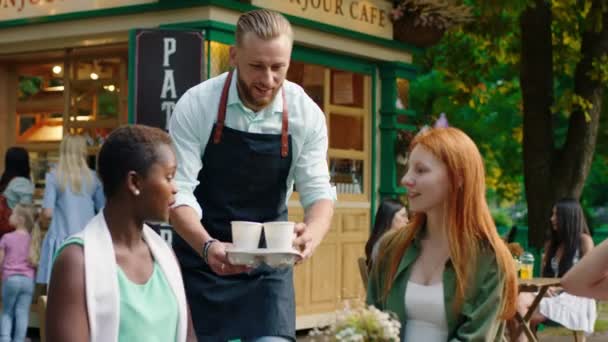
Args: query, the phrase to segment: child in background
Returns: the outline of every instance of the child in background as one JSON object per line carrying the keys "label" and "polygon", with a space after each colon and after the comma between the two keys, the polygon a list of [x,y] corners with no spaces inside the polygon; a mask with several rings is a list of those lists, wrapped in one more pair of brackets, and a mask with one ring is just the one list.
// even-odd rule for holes
{"label": "child in background", "polygon": [[41,232],[35,220],[33,207],[17,203],[9,219],[10,224],[15,227],[15,231],[5,234],[0,240],[0,261],[2,265],[2,291],[3,303],[0,327],[0,342],[24,341],[26,334],[29,318],[29,312],[34,290],[34,280],[35,268],[39,260],[39,255]]}

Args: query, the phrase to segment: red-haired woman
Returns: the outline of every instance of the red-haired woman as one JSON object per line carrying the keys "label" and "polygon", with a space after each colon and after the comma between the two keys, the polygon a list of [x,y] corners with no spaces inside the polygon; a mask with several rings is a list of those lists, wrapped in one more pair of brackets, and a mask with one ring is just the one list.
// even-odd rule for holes
{"label": "red-haired woman", "polygon": [[453,128],[436,128],[427,130],[415,137],[411,144],[408,170],[401,182],[407,187],[410,210],[415,214],[407,229],[391,231],[381,241],[380,253],[372,268],[367,301],[383,310],[395,312],[402,322],[402,341],[491,341],[503,337],[503,320],[511,318],[516,310],[517,284],[513,258],[497,232],[485,199],[485,177],[482,159],[474,142],[460,130]]}

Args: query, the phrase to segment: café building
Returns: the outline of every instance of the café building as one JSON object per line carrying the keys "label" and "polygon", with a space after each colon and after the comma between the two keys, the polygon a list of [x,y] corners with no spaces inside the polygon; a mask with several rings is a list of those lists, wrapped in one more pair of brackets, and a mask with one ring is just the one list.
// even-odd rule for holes
{"label": "caf\u00e9 building", "polygon": [[[33,175],[39,197],[44,187],[44,173],[57,161],[59,143],[66,132],[83,134],[87,139],[92,160],[108,133],[121,124],[138,122],[164,127],[176,101],[191,86],[229,70],[229,46],[234,43],[235,24],[241,13],[260,7],[283,12],[293,25],[295,38],[291,64],[287,78],[300,85],[325,113],[329,138],[328,165],[338,196],[331,230],[313,257],[295,268],[297,328],[309,328],[326,322],[346,300],[364,299],[365,292],[357,261],[363,254],[377,204],[382,197],[400,195],[404,191],[399,186],[395,150],[396,137],[400,130],[414,130],[407,122],[414,113],[408,109],[409,84],[415,73],[411,55],[417,48],[393,39],[393,25],[389,17],[393,2],[388,0],[0,0],[0,153],[12,146],[23,146],[30,152]],[[289,220],[303,221],[303,213],[296,191],[289,201]],[[171,241],[171,231],[162,232],[167,240]],[[37,316],[32,314],[32,325],[38,325]],[[3,156],[0,160],[0,170],[4,169]]]}

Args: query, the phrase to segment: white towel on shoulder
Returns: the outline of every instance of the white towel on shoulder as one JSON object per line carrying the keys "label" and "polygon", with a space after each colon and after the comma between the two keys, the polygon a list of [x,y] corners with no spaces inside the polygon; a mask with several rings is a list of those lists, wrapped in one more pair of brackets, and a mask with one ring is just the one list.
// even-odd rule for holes
{"label": "white towel on shoulder", "polygon": [[[87,224],[84,230],[73,236],[81,238],[84,242],[85,277],[87,308],[91,342],[118,342],[120,315],[120,301],[115,254],[110,234],[102,211]],[[188,320],[185,291],[181,274],[177,261],[170,247],[148,225],[143,226],[143,237],[150,249],[154,258],[160,267],[177,300],[179,313],[177,335],[177,342],[186,341]]]}

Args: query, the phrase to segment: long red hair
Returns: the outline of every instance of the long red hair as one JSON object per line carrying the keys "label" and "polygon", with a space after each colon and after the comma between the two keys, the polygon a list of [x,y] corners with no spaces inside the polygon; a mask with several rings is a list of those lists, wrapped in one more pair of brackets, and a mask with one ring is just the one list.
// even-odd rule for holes
{"label": "long red hair", "polygon": [[[483,245],[488,245],[495,252],[497,264],[504,275],[505,283],[502,298],[501,318],[510,319],[516,311],[517,281],[513,259],[506,245],[498,234],[486,201],[485,173],[482,158],[474,142],[463,132],[455,128],[435,128],[419,134],[413,140],[410,146],[410,152],[417,146],[423,146],[446,165],[449,182],[449,188],[447,202],[447,230],[451,261],[456,273],[456,294],[455,309],[459,310],[466,292],[471,273],[477,271],[470,268],[472,260],[476,260]],[[384,296],[390,291],[399,264],[406,250],[412,243],[414,238],[425,224],[426,218],[425,213],[415,213],[407,229],[397,230],[388,233],[382,244],[379,257],[382,261],[378,263],[386,267],[376,267],[376,272],[382,272],[385,281]]]}

